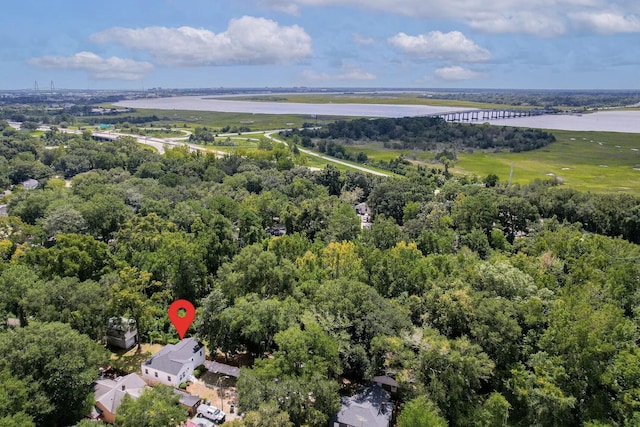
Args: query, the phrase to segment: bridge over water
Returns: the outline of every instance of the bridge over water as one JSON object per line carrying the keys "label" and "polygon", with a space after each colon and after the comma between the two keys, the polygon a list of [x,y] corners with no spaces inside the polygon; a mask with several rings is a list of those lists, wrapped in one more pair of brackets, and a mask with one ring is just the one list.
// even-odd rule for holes
{"label": "bridge over water", "polygon": [[433,114],[430,116],[435,117],[439,117],[448,122],[461,122],[465,121],[469,122],[474,121],[486,121],[494,119],[503,119],[536,116],[551,114],[557,114],[557,112],[552,110],[530,109],[488,109],[484,110],[478,110],[458,111],[445,113]]}

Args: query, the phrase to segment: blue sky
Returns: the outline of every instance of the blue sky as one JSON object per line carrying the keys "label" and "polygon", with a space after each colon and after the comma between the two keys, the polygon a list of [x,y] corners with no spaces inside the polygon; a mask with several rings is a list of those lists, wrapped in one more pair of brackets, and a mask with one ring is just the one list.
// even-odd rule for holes
{"label": "blue sky", "polygon": [[640,89],[640,3],[636,0],[332,0],[114,0],[96,3],[85,0],[59,0],[50,3],[39,0],[6,1],[0,16],[0,89],[32,88],[36,79],[42,89],[53,80],[57,88],[93,89],[170,87],[177,88],[202,87],[442,87],[576,89]]}

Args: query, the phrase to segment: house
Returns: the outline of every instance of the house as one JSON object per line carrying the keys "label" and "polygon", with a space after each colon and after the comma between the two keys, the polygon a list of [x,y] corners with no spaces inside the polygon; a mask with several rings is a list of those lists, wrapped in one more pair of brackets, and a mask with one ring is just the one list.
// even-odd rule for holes
{"label": "house", "polygon": [[373,385],[350,397],[343,397],[340,411],[331,419],[330,427],[390,427],[393,410],[393,405],[390,401],[390,393],[377,385]]}
{"label": "house", "polygon": [[363,202],[356,205],[355,206],[356,215],[357,214],[361,221],[361,229],[370,229],[372,225],[371,220],[371,211],[366,202]]}
{"label": "house", "polygon": [[94,390],[95,406],[101,419],[109,423],[114,423],[117,410],[126,394],[132,398],[137,399],[147,386],[146,382],[137,374],[133,373],[123,377],[119,377],[114,380],[110,379],[100,379],[95,382]]}
{"label": "house", "polygon": [[360,216],[369,216],[371,215],[371,211],[366,202],[363,202],[356,205],[355,206],[356,214]]}
{"label": "house", "polygon": [[205,360],[205,352],[204,345],[193,338],[186,338],[174,345],[170,344],[165,346],[157,353],[141,365],[142,373],[143,378],[152,383],[160,382],[171,386],[178,387],[181,383],[189,380],[193,374],[196,367],[203,364]]}
{"label": "house", "polygon": [[108,318],[106,337],[107,344],[110,346],[128,349],[137,344],[138,340],[138,333],[136,323],[134,319],[114,317],[109,319]]}
{"label": "house", "polygon": [[[144,390],[149,388],[144,379],[138,376],[135,372],[124,377],[119,377],[114,380],[110,379],[101,379],[97,380],[94,387],[95,407],[98,417],[96,417],[112,424],[115,422],[116,412],[122,401],[126,393],[134,400],[138,398]],[[197,408],[200,404],[201,400],[199,396],[193,396],[181,390],[174,389],[174,394],[179,395],[179,403],[185,406],[191,416],[195,415]]]}
{"label": "house", "polygon": [[12,317],[8,317],[6,321],[6,325],[11,328],[17,328],[21,326],[21,322],[20,319]]}
{"label": "house", "polygon": [[37,188],[39,184],[39,181],[35,179],[28,179],[20,183],[26,190],[33,190]]}
{"label": "house", "polygon": [[392,393],[396,393],[399,385],[393,378],[386,376],[377,376],[373,378],[373,382],[382,388]]}

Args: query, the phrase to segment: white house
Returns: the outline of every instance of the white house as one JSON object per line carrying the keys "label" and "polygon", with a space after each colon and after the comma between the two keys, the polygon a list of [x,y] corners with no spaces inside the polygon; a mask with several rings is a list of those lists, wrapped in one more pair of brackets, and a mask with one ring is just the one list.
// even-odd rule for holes
{"label": "white house", "polygon": [[160,382],[171,386],[178,387],[181,383],[189,380],[197,366],[204,364],[205,358],[205,350],[204,345],[193,338],[186,338],[174,345],[167,345],[157,353],[141,365],[142,377],[154,383]]}

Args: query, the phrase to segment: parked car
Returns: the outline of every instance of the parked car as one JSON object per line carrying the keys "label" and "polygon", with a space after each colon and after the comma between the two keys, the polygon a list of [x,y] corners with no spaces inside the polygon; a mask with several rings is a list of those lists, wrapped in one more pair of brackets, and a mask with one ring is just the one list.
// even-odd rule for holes
{"label": "parked car", "polygon": [[221,424],[225,422],[226,418],[226,414],[222,411],[216,407],[211,405],[198,405],[196,416],[205,418],[210,420],[217,424]]}

